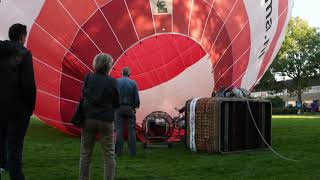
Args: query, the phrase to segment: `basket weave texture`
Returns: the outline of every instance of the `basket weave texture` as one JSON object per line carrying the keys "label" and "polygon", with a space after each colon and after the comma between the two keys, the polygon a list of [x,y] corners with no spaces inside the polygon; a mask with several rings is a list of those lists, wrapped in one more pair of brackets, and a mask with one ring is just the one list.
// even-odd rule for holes
{"label": "basket weave texture", "polygon": [[[196,148],[198,152],[203,152],[214,153],[218,152],[218,146],[219,138],[218,140],[219,126],[219,104],[217,100],[213,98],[202,98],[197,101],[195,112],[195,138]],[[186,104],[187,109],[186,114],[186,142],[188,147],[190,147],[190,141],[189,137],[190,131],[189,125],[190,115],[190,105],[191,99]]]}

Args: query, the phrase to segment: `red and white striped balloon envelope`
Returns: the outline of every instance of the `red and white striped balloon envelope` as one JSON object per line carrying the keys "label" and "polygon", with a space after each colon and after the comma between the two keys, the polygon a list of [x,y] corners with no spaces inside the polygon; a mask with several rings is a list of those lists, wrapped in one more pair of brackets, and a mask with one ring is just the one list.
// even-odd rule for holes
{"label": "red and white striped balloon envelope", "polygon": [[213,89],[226,88],[232,86],[252,89],[262,76],[271,63],[280,48],[293,5],[293,0],[80,0],[54,0],[24,1],[13,0],[0,2],[0,15],[7,18],[1,21],[0,38],[5,38],[9,26],[16,21],[28,25],[29,31],[27,46],[32,51],[37,87],[37,103],[35,113],[42,121],[64,132],[72,134],[79,134],[78,129],[68,124],[79,100],[84,75],[92,70],[92,62],[95,55],[101,52],[110,53],[115,61],[111,76],[120,77],[121,68],[127,66],[131,68],[131,78],[137,82],[141,99],[141,107],[137,112],[137,124],[141,124],[143,118],[153,111],[164,111],[173,116],[177,114],[173,108],[183,106],[186,100],[195,97],[201,97],[210,96]]}

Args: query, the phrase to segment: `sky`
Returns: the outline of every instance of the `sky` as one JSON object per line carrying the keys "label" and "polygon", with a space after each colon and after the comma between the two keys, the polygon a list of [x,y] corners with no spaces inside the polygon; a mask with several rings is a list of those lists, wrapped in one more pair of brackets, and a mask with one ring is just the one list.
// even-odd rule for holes
{"label": "sky", "polygon": [[320,0],[295,0],[294,2],[294,6],[292,14],[293,17],[299,16],[304,19],[308,21],[311,26],[314,26],[320,28]]}

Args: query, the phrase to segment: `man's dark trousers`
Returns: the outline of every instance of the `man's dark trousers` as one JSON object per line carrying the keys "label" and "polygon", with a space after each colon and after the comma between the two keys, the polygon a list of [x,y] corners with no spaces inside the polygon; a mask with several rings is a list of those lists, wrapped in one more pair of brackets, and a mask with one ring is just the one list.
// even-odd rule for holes
{"label": "man's dark trousers", "polygon": [[[3,118],[1,118],[1,122],[0,131],[5,130],[3,129],[7,128],[7,132],[6,136],[7,146],[8,166],[8,170],[10,175],[10,179],[13,180],[25,180],[24,175],[22,169],[22,158],[23,148],[24,138],[30,121],[30,117],[29,115],[25,115],[19,114],[21,115],[11,116],[3,116]],[[1,136],[0,139],[4,139]]]}
{"label": "man's dark trousers", "polygon": [[8,166],[7,165],[7,127],[6,129],[7,125],[7,121],[1,121],[0,124],[1,122],[0,126],[5,128],[1,128],[0,133],[0,168],[7,170]]}
{"label": "man's dark trousers", "polygon": [[[117,111],[115,120],[116,134],[116,145],[115,150],[117,155],[121,155],[121,154],[123,150],[124,139],[123,136],[124,129],[124,125],[127,121],[128,125],[128,139],[129,155],[134,156],[136,155],[136,134],[135,130],[136,122],[136,118],[135,113],[133,107],[129,112],[130,115],[128,116],[122,116],[120,112],[119,114],[119,110]],[[121,109],[122,106],[121,105],[119,109]]]}

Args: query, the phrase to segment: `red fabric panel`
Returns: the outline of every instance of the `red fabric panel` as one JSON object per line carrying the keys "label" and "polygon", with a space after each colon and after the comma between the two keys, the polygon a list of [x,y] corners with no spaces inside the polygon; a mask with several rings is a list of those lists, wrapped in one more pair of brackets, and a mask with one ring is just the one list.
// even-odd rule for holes
{"label": "red fabric panel", "polygon": [[127,4],[138,34],[140,39],[151,35],[155,33],[150,5],[150,1],[148,0],[126,0]]}
{"label": "red fabric panel", "polygon": [[95,0],[98,4],[100,7],[106,5],[114,0]]}
{"label": "red fabric panel", "polygon": [[63,122],[70,122],[71,119],[74,114],[74,112],[75,112],[78,105],[78,103],[73,103],[75,102],[68,101],[61,99],[60,101],[61,105],[60,103],[61,116],[63,120]]}
{"label": "red fabric panel", "polygon": [[38,90],[39,89],[48,93],[58,96],[60,95],[60,81],[61,73],[56,71],[49,67],[35,60],[33,62],[35,79]]}
{"label": "red fabric panel", "polygon": [[[144,71],[149,71],[153,69],[153,65],[157,67],[163,66],[166,62],[166,60],[164,57],[165,52],[162,45],[162,39],[161,41],[159,34],[158,36],[149,38],[143,41],[142,43],[144,51],[144,53],[145,51],[148,57],[149,55],[149,59],[153,59],[157,61],[149,61],[145,58],[143,61],[143,62],[144,68],[143,66]],[[140,56],[143,55],[142,52]],[[173,49],[170,50],[172,51]],[[173,52],[169,52],[171,53]]]}
{"label": "red fabric panel", "polygon": [[189,18],[191,6],[191,0],[173,0],[173,30],[174,32],[183,34],[187,35],[188,33]]}
{"label": "red fabric panel", "polygon": [[80,60],[76,59],[72,54],[68,52],[65,56],[63,62],[63,73],[64,73],[73,77],[81,81],[83,80],[85,74],[89,72],[90,72],[88,68],[81,63]]}
{"label": "red fabric panel", "polygon": [[202,0],[194,0],[193,9],[191,17],[190,28],[190,33],[189,35],[195,39],[199,42],[200,42],[204,28],[210,9],[211,6]]}
{"label": "red fabric panel", "polygon": [[[241,30],[246,24],[247,21],[248,21],[248,17],[245,6],[243,2],[243,1],[238,0],[233,9],[231,13],[230,11],[230,15],[225,24],[225,25],[227,28],[230,38],[230,39],[234,39],[234,38]],[[250,28],[249,31],[245,31],[246,33],[245,37],[246,36],[248,36],[250,37]],[[248,38],[244,43],[250,42],[250,38]]]}
{"label": "red fabric panel", "polygon": [[[210,54],[211,60],[213,65],[216,65],[217,61],[220,59],[227,47],[231,42],[229,35],[225,27],[224,26],[214,45]],[[231,62],[233,60],[232,56],[231,58]]]}
{"label": "red fabric panel", "polygon": [[[142,43],[135,46],[134,50],[129,50],[127,53],[128,57],[130,57],[129,62],[130,60],[135,63],[134,64],[135,68],[137,68],[140,72],[133,75],[132,76],[133,79],[138,79],[136,80],[142,83],[140,85],[139,83],[139,88],[149,88],[154,86],[160,83],[158,79],[157,74],[153,72],[155,68],[157,68],[156,64],[158,63],[160,58],[161,58],[159,52],[150,52],[146,49],[149,47],[147,41],[156,37],[151,37],[153,38],[147,39]],[[154,46],[155,42],[153,40],[153,45],[150,46]]]}
{"label": "red fabric panel", "polygon": [[75,55],[90,68],[92,67],[93,58],[99,53],[100,53],[99,51],[91,41],[85,33],[81,30],[80,30],[77,35],[70,49],[71,52]]}
{"label": "red fabric panel", "polygon": [[[198,44],[193,44],[189,46],[189,48],[182,52],[181,57],[185,66],[185,67],[189,67],[195,63],[203,57],[205,56],[205,51],[204,53],[203,49],[198,47]],[[189,45],[191,41],[192,43],[192,40],[189,40]]]}
{"label": "red fabric panel", "polygon": [[[223,25],[223,22],[218,15],[214,10],[212,10],[209,17],[207,24],[207,25],[204,31],[204,35],[201,43],[202,45],[206,50],[209,54],[209,52],[214,42],[217,37],[219,32]],[[228,43],[227,41],[226,43]]]}
{"label": "red fabric panel", "polygon": [[[236,36],[231,46],[227,45],[225,46],[229,46],[228,50],[232,48],[232,52],[233,56],[228,58],[221,58],[219,62],[216,62],[219,64],[216,64],[215,71],[220,71],[215,75],[216,79],[216,80],[220,79],[220,81],[224,81],[224,82],[221,82],[226,84],[226,86],[229,86],[230,82],[225,82],[225,77],[221,78],[221,75],[225,76],[229,76],[226,78],[232,77],[233,81],[235,80],[246,70],[248,63],[250,52],[248,49],[250,45],[250,35],[249,24],[246,24],[242,31],[239,30],[240,34]],[[236,67],[236,69],[230,68],[228,67],[232,66]],[[223,56],[228,56],[226,52]],[[225,73],[226,69],[228,69],[228,73]],[[233,66],[233,63],[237,63],[235,64]],[[224,65],[220,64],[225,64],[225,67]],[[227,61],[229,62],[224,62]]]}
{"label": "red fabric panel", "polygon": [[[230,48],[232,48],[233,52],[234,61],[238,59],[250,46],[251,41],[250,34],[250,26],[248,22],[240,32],[240,30],[238,31],[239,35],[234,39]],[[243,63],[248,64],[249,59],[246,59],[248,60],[243,62]],[[231,37],[230,38],[231,40]]]}
{"label": "red fabric panel", "polygon": [[[132,76],[132,80],[133,78],[137,83],[139,86],[138,85],[139,91],[147,89],[154,86],[155,84],[152,79],[153,78],[149,78],[148,76],[152,75],[151,74],[151,72],[147,72],[146,74],[142,74],[134,76]],[[147,78],[145,77],[146,75],[148,77]]]}
{"label": "red fabric panel", "polygon": [[[250,58],[250,47],[249,49],[245,51],[243,55],[239,58],[234,58],[234,60],[237,60],[234,65],[234,67],[236,67],[233,72],[233,81],[237,80],[242,74],[246,71],[248,63],[248,59]],[[242,77],[238,80],[241,82],[242,82]],[[236,87],[240,87],[240,84],[236,86],[234,85]]]}
{"label": "red fabric panel", "polygon": [[[70,123],[71,120],[78,104],[68,101],[64,100],[60,100],[60,110],[62,121],[62,122],[69,123]],[[80,129],[70,125],[65,125],[65,128],[70,132],[73,134],[80,134]]]}
{"label": "red fabric panel", "polygon": [[[161,58],[159,52],[151,51],[149,51],[148,47],[154,47],[156,42],[154,41],[152,42],[154,43],[149,45],[148,40],[150,40],[151,39],[147,39],[140,45],[137,44],[134,49],[127,52],[128,57],[130,57],[129,61],[131,60],[140,72],[139,74],[147,72],[153,70],[155,65],[158,63],[159,63],[159,59]],[[159,55],[159,57],[156,56]]]}
{"label": "red fabric panel", "polygon": [[168,71],[170,71],[166,68],[162,67],[163,68],[159,68],[155,69],[155,73],[159,76],[158,77],[160,84],[161,82],[165,82],[169,80]]}
{"label": "red fabric panel", "polygon": [[[232,81],[236,81],[238,82],[242,80],[243,74],[246,70],[247,66],[247,64],[242,62],[247,62],[247,61],[250,56],[250,49],[248,49],[244,54],[237,59],[234,59],[233,66],[226,67],[222,67],[222,70],[219,70],[218,77],[214,78],[216,79],[216,82],[215,83],[220,85],[220,87],[222,83],[219,81],[223,80],[221,81],[226,80],[222,77],[226,76],[230,76],[226,79],[230,78],[231,73],[232,75]],[[241,86],[240,85],[240,83],[236,83],[232,86],[237,87]],[[231,85],[230,83],[225,86],[226,88]],[[218,69],[221,67],[218,67],[219,65],[217,67]],[[220,66],[222,66],[221,64]]]}
{"label": "red fabric panel", "polygon": [[[35,112],[36,115],[39,116],[45,117],[53,120],[60,121],[59,101],[59,99],[55,97],[45,94],[39,91],[37,91],[37,96]],[[48,108],[49,107],[51,108]]]}
{"label": "red fabric panel", "polygon": [[[142,73],[141,68],[138,67],[136,62],[136,58],[134,58],[132,52],[129,51],[129,52],[123,55],[118,61],[119,62],[115,62],[115,66],[112,71],[111,75],[116,78],[121,77],[121,72],[122,68],[126,66],[130,67],[131,73],[130,71],[131,76],[133,76],[139,73]],[[129,53],[130,55],[127,54]]]}
{"label": "red fabric panel", "polygon": [[269,49],[264,58],[261,66],[257,80],[264,74],[271,57],[275,49],[277,43],[279,39],[281,33],[284,29],[284,27],[288,12],[288,0],[281,0],[283,1],[279,1],[279,6],[278,11],[279,17],[282,13],[282,15],[278,20],[278,24],[276,32],[270,45]]}
{"label": "red fabric panel", "polygon": [[[166,35],[161,35],[159,36],[153,37],[146,40],[142,42],[143,47],[143,51],[140,51],[140,55],[138,56],[142,57],[146,55],[144,55],[145,53],[149,56],[146,58],[140,60],[142,60],[140,64],[144,65],[143,66],[143,72],[147,72],[154,71],[150,74],[154,77],[152,77],[153,81],[156,81],[155,84],[156,85],[163,83],[172,78],[168,74],[169,70],[166,67],[167,63],[173,60],[178,57],[180,58],[179,55],[178,48],[174,46],[173,47],[173,43],[169,43],[167,42],[171,42],[180,36]],[[178,41],[179,44],[182,45],[182,42]],[[155,61],[150,61],[148,60],[152,59]],[[150,75],[144,75],[147,77]]]}
{"label": "red fabric panel", "polygon": [[121,55],[122,51],[120,47],[120,46],[111,30],[100,11],[97,11],[83,27],[83,29],[96,44],[103,52],[108,53],[115,59],[116,59]]}
{"label": "red fabric panel", "polygon": [[[62,47],[53,39],[44,32],[37,26],[33,26],[30,34],[28,43],[28,47],[32,52],[33,57],[35,57],[40,60],[44,63],[49,65],[56,69],[61,71],[62,69],[62,60],[66,51],[63,47]],[[50,51],[46,51],[42,48],[45,47]]]}
{"label": "red fabric panel", "polygon": [[[53,120],[45,117],[44,117],[36,115],[40,120],[41,121],[47,125],[52,127],[58,129],[60,132],[65,133],[69,135],[76,136],[77,134],[72,133],[64,126],[66,125],[61,124],[60,121],[51,121]],[[79,133],[78,134],[79,136]]]}
{"label": "red fabric panel", "polygon": [[246,71],[244,72],[236,79],[235,80],[233,83],[233,86],[236,87],[241,87],[241,84],[243,76],[246,74]]}
{"label": "red fabric panel", "polygon": [[180,57],[176,57],[176,58],[167,63],[165,67],[167,71],[167,73],[170,78],[171,79],[176,76],[184,70],[185,68],[183,64],[183,62],[181,58]]}
{"label": "red fabric panel", "polygon": [[[221,58],[220,63],[217,64],[217,67],[215,67],[214,74],[215,80],[217,80],[220,76],[221,78],[222,73],[224,73],[232,64],[233,63],[232,50],[230,47],[225,53],[223,57]],[[215,83],[215,89],[218,90],[222,88],[223,87],[227,88],[228,86],[232,84],[232,75],[234,74],[230,73],[226,73],[219,81]],[[229,69],[231,72],[233,71],[233,67]]]}
{"label": "red fabric panel", "polygon": [[138,40],[131,20],[127,9],[123,0],[113,0],[106,6],[101,9],[108,20],[111,26],[118,38],[121,44],[124,49],[125,50]]}
{"label": "red fabric panel", "polygon": [[77,25],[74,22],[63,8],[58,2],[59,1],[55,1],[49,0],[51,1],[46,1],[42,8],[41,12],[36,20],[37,23],[47,31],[56,39],[61,43],[67,48],[71,45],[73,39],[78,29]]}
{"label": "red fabric panel", "polygon": [[78,102],[80,99],[81,95],[82,83],[71,78],[67,76],[63,75],[62,74],[61,81],[61,86],[60,84],[61,90],[61,97],[65,99],[76,101]]}
{"label": "red fabric panel", "polygon": [[[236,67],[233,72],[233,80],[236,80],[242,73],[246,71],[247,67],[250,57],[250,27],[249,22],[245,27],[240,33],[237,38],[236,38],[232,44],[233,56],[233,63],[237,62],[236,63],[234,66]],[[240,81],[241,83],[241,78]]]}
{"label": "red fabric panel", "polygon": [[129,65],[130,68],[132,68],[132,72],[131,77],[136,80],[139,85],[139,90],[143,90],[148,89],[161,84],[173,78],[190,66],[195,63],[203,57],[205,53],[201,47],[197,43],[190,39],[186,37],[180,35],[162,34],[145,39],[143,42],[139,43],[133,47],[123,56],[120,59],[116,64],[111,74],[115,77],[119,77],[120,75],[121,68]]}
{"label": "red fabric panel", "polygon": [[166,14],[164,15],[154,15],[155,26],[156,28],[156,32],[159,33],[172,32],[172,18],[170,14]]}
{"label": "red fabric panel", "polygon": [[[213,6],[216,11],[224,22],[225,22],[232,8],[235,4],[238,1],[242,1],[240,0],[215,0],[214,4]],[[233,9],[234,10],[236,7]]]}
{"label": "red fabric panel", "polygon": [[[170,62],[174,59],[176,58],[180,58],[178,50],[171,44],[173,43],[168,43],[168,38],[169,40],[171,36],[170,35],[167,35],[163,36],[157,36],[159,37],[154,40],[157,41],[159,46],[162,51],[163,59],[164,63],[166,64]],[[153,53],[152,51],[151,53]],[[181,54],[181,51],[180,52]]]}
{"label": "red fabric panel", "polygon": [[[248,19],[248,16],[243,1],[237,1],[237,2],[234,8],[225,24],[227,28],[229,35],[230,39],[234,41],[232,43],[233,63],[237,62],[236,63],[236,65],[233,65],[237,68],[232,71],[233,77],[233,81],[237,80],[242,73],[245,72],[249,61],[250,49],[248,50],[250,46],[251,40],[250,31],[250,27]],[[241,78],[239,81],[243,80]],[[241,58],[239,57],[242,56]]]}
{"label": "red fabric panel", "polygon": [[205,1],[207,4],[212,5],[210,4],[214,3],[215,0],[202,0]]}
{"label": "red fabric panel", "polygon": [[76,21],[79,25],[82,25],[93,13],[97,8],[96,4],[91,0],[83,0],[75,2],[74,0],[59,0],[68,11]]}

